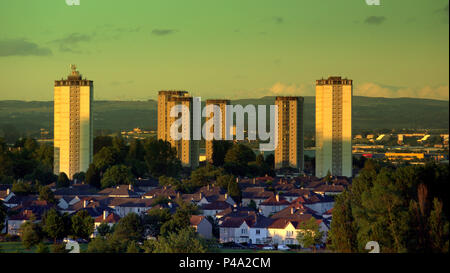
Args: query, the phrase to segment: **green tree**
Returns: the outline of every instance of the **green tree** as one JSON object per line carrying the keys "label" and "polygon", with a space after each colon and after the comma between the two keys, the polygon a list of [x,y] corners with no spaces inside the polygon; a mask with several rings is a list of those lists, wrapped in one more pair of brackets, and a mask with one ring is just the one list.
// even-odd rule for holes
{"label": "green tree", "polygon": [[48,246],[47,245],[47,244],[41,242],[41,244],[40,242],[37,246],[36,253],[50,253],[50,250]]}
{"label": "green tree", "polygon": [[350,193],[348,191],[344,191],[344,192],[336,197],[334,206],[333,211],[333,220],[331,223],[331,228],[330,232],[328,236],[332,243],[331,248],[338,252],[345,252],[349,253],[357,251],[356,240],[356,231],[354,225],[354,221],[352,213]]}
{"label": "green tree", "polygon": [[26,249],[30,249],[31,247],[36,245],[40,243],[42,239],[42,233],[38,225],[31,220],[27,221],[20,226],[20,231],[22,243]]}
{"label": "green tree", "polygon": [[146,162],[149,174],[155,177],[159,177],[163,175],[175,177],[180,173],[181,169],[181,163],[177,157],[175,148],[171,147],[170,143],[162,140],[151,139],[146,141],[144,145],[145,153],[145,162]]}
{"label": "green tree", "polygon": [[114,253],[114,251],[111,247],[110,242],[109,244],[108,238],[100,237],[95,237],[94,239],[89,242],[87,250],[88,253]]}
{"label": "green tree", "polygon": [[230,141],[222,140],[213,140],[212,144],[213,148],[212,159],[213,165],[218,167],[223,166],[225,162],[225,158],[226,154],[228,151],[233,145],[234,144]]}
{"label": "green tree", "polygon": [[50,204],[55,204],[56,202],[56,200],[53,191],[47,186],[41,186],[39,192],[39,200],[47,201]]}
{"label": "green tree", "polygon": [[103,147],[98,153],[94,155],[93,162],[96,168],[97,169],[101,172],[105,171],[109,168],[117,164],[119,164],[120,160],[120,156],[117,150],[112,147]]}
{"label": "green tree", "polygon": [[5,226],[5,222],[7,215],[7,210],[6,205],[5,207],[2,200],[0,200],[0,232]]}
{"label": "green tree", "polygon": [[314,251],[315,249],[315,245],[319,244],[322,242],[323,234],[317,221],[314,217],[312,217],[307,221],[301,222],[299,226],[300,231],[297,232],[297,236],[296,238],[299,243],[300,244],[304,247],[312,247]]}
{"label": "green tree", "polygon": [[96,229],[98,233],[100,236],[104,237],[108,234],[112,233],[112,230],[110,226],[106,223],[102,223],[96,228],[98,229]]}
{"label": "green tree", "polygon": [[112,147],[112,137],[108,136],[96,136],[93,141],[94,151],[94,155],[98,153],[103,147]]}
{"label": "green tree", "polygon": [[122,241],[141,241],[143,237],[144,232],[143,228],[142,219],[135,213],[129,213],[124,217],[120,219],[116,226],[114,231],[113,238]]}
{"label": "green tree", "polygon": [[140,251],[140,249],[135,241],[130,241],[128,244],[127,248],[126,253],[139,253]]}
{"label": "green tree", "polygon": [[72,222],[72,230],[73,234],[76,238],[89,239],[90,235],[93,233],[94,229],[94,220],[89,214],[86,210],[81,210],[74,215],[71,220]]}
{"label": "green tree", "polygon": [[428,221],[429,229],[429,235],[431,242],[431,248],[436,252],[441,252],[448,253],[449,249],[449,223],[445,216],[443,212],[443,204],[436,198],[434,198],[433,203],[433,208],[430,214]]}
{"label": "green tree", "polygon": [[165,236],[160,236],[156,242],[154,246],[153,253],[205,253],[207,250],[206,242],[198,236],[198,235],[190,226],[185,228],[181,229],[177,232],[170,232]]}
{"label": "green tree", "polygon": [[65,232],[65,227],[63,218],[58,212],[58,211],[52,208],[44,214],[43,221],[43,231],[47,234],[48,238],[54,239],[55,243],[57,239],[61,239],[66,235]]}
{"label": "green tree", "polygon": [[70,186],[70,181],[67,175],[63,172],[61,172],[58,177],[56,184],[56,186],[57,188],[68,187]]}
{"label": "green tree", "polygon": [[95,166],[93,163],[91,163],[86,173],[86,183],[98,189],[101,187],[101,179],[100,172]]}
{"label": "green tree", "polygon": [[84,182],[86,179],[86,173],[82,172],[77,172],[79,173],[75,173],[73,176],[73,180],[75,180],[78,182],[76,183]]}
{"label": "green tree", "polygon": [[124,165],[115,165],[106,170],[106,171],[101,180],[101,184],[102,188],[114,187],[115,186],[123,184],[133,184],[134,182],[134,178],[130,168]]}

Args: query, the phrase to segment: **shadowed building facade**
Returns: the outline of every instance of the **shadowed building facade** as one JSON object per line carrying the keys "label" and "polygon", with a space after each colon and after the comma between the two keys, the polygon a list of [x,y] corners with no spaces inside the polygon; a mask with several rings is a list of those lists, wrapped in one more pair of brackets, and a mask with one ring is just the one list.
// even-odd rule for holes
{"label": "shadowed building facade", "polygon": [[316,135],[315,140],[316,144],[315,157],[316,171],[315,176],[322,177],[326,176],[329,170],[332,175],[352,177],[352,80],[346,79],[339,77],[330,77],[327,79],[316,80]]}
{"label": "shadowed building facade", "polygon": [[275,100],[275,104],[278,108],[278,129],[277,133],[278,137],[278,143],[275,149],[275,168],[277,169],[290,167],[303,171],[304,167],[304,142],[303,144],[304,135],[303,120],[304,98],[295,96],[277,96]]}
{"label": "shadowed building facade", "polygon": [[[230,105],[230,100],[218,99],[208,99],[210,100],[206,100],[206,107],[208,107],[208,105],[215,105],[219,107],[221,111],[221,117],[215,117],[212,113],[208,116],[206,118],[206,122],[210,121],[212,119],[214,120],[214,124],[220,124],[220,128],[216,128],[219,130],[219,135],[221,136],[221,140],[225,140],[226,134],[226,105]],[[213,141],[211,140],[205,140],[206,152],[206,160],[207,162],[212,163],[213,150]],[[206,132],[210,134],[211,134],[216,130],[215,126],[213,124],[212,131],[210,132]]]}
{"label": "shadowed building facade", "polygon": [[54,86],[54,173],[58,174],[62,172],[66,173],[71,180],[74,174],[82,171],[86,172],[92,160],[93,152],[93,113],[92,109],[93,95],[93,81],[82,79],[81,74],[77,71],[75,66],[72,64],[72,71],[67,79],[56,80]]}
{"label": "shadowed building facade", "polygon": [[[172,147],[176,148],[178,158],[181,162],[182,167],[196,168],[199,164],[199,140],[193,140],[193,98],[185,91],[159,91],[158,98],[158,139],[169,141]],[[190,111],[184,115],[181,121],[180,131],[184,129],[182,128],[189,125],[189,140],[184,137],[180,140],[176,140],[171,137],[170,131],[172,124],[181,118],[181,113],[175,117],[171,117],[170,114],[171,109],[178,105],[183,105]]]}

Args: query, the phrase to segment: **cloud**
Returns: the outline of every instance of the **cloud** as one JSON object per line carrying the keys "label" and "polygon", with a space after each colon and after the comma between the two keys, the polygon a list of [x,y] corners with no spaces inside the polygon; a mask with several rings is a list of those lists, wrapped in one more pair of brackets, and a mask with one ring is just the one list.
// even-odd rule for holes
{"label": "cloud", "polygon": [[425,86],[420,88],[402,87],[396,87],[386,86],[374,83],[368,82],[354,87],[354,95],[360,96],[377,97],[397,98],[404,97],[421,98],[432,99],[445,100],[449,100],[449,85],[431,86]]}
{"label": "cloud", "polygon": [[314,96],[314,90],[312,86],[308,86],[304,84],[288,84],[280,82],[277,82],[268,88],[264,88],[256,91],[257,97],[270,96]]}
{"label": "cloud", "polygon": [[52,55],[52,51],[48,48],[44,47],[41,47],[35,43],[27,41],[24,39],[12,39],[10,40],[0,40],[0,57],[11,56],[47,56]]}
{"label": "cloud", "polygon": [[64,52],[81,53],[83,52],[79,49],[79,43],[90,42],[92,39],[93,35],[82,34],[78,33],[72,33],[61,39],[57,39],[50,42],[58,45],[60,51]]}
{"label": "cloud", "polygon": [[364,22],[371,25],[379,25],[383,23],[386,19],[386,17],[382,16],[370,16],[366,18]]}
{"label": "cloud", "polygon": [[153,35],[159,36],[163,36],[175,33],[176,32],[178,31],[174,29],[153,29],[152,32]]}

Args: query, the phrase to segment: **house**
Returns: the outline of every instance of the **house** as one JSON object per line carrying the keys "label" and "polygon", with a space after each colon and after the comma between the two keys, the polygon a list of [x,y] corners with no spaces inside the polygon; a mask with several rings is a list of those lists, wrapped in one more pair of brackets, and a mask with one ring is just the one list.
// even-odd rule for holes
{"label": "house", "polygon": [[190,226],[194,228],[199,235],[207,239],[211,239],[213,237],[212,232],[212,224],[207,220],[205,216],[197,215],[192,215],[190,219]]}
{"label": "house", "polygon": [[220,243],[233,242],[238,242],[240,243],[249,242],[250,236],[250,232],[251,220],[247,218],[241,217],[227,217],[222,223],[219,227],[220,235]]}
{"label": "house", "polygon": [[128,198],[139,197],[139,196],[134,190],[132,185],[117,185],[119,186],[104,189],[98,192],[99,195],[104,195],[110,197],[119,197]]}
{"label": "house", "polygon": [[[268,235],[271,239],[271,244],[281,244],[288,245],[292,244],[297,245],[300,243],[296,240],[298,232],[305,232],[301,227],[301,223],[309,220],[313,216],[309,214],[305,214],[304,216],[295,220],[281,218],[277,219],[270,224],[268,228]],[[322,240],[324,243],[327,237],[328,227],[322,219],[315,219],[319,225],[319,230],[324,233]]]}
{"label": "house", "polygon": [[282,210],[283,209],[287,207],[290,203],[285,199],[281,197],[278,194],[274,196],[269,198],[260,204],[259,207],[261,212],[263,216],[269,217],[270,215]]}
{"label": "house", "polygon": [[142,179],[144,178],[138,178],[133,185],[143,191],[145,193],[150,191],[158,187],[159,185],[159,184],[158,180],[152,178],[148,178]]}
{"label": "house", "polygon": [[268,232],[268,228],[270,225],[274,220],[274,219],[269,218],[262,216],[258,216],[256,222],[250,227],[249,232],[250,240],[249,238],[249,243],[256,244],[267,244],[271,242],[271,239]]}
{"label": "house", "polygon": [[108,210],[104,210],[103,213],[94,219],[94,232],[92,236],[90,237],[94,237],[98,236],[97,228],[103,223],[106,223],[111,228],[116,224],[119,222],[120,218],[117,214],[113,213],[109,213]]}
{"label": "house", "polygon": [[180,193],[171,187],[164,186],[162,187],[155,188],[142,195],[142,198],[149,199],[155,198],[161,196],[173,199],[180,197]]}
{"label": "house", "polygon": [[149,209],[152,207],[153,200],[149,199],[134,198],[114,197],[116,198],[111,198],[109,201],[108,207],[114,209],[115,213],[121,217],[123,217],[128,214],[131,213],[135,213],[140,214],[144,213]]}
{"label": "house", "polygon": [[323,184],[312,190],[316,193],[323,195],[323,196],[328,195],[336,195],[342,193],[345,189],[346,188],[342,185],[330,184],[332,185]]}
{"label": "house", "polygon": [[233,207],[228,203],[225,201],[213,201],[215,202],[203,204],[199,206],[202,215],[207,216],[211,216],[214,218],[216,218],[216,214],[228,208],[229,208]]}
{"label": "house", "polygon": [[248,206],[252,200],[256,203],[257,207],[263,202],[268,199],[274,196],[274,193],[271,191],[266,191],[264,187],[251,187],[244,189],[242,192],[242,206]]}
{"label": "house", "polygon": [[88,184],[72,184],[71,186],[63,188],[53,188],[54,195],[57,196],[57,195],[62,196],[78,196],[82,197],[89,196],[96,196],[98,190],[94,187]]}

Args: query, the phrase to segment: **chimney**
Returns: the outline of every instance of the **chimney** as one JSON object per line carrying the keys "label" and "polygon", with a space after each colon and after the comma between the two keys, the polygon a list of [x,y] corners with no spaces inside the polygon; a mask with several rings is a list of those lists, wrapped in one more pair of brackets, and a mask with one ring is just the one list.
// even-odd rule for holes
{"label": "chimney", "polygon": [[6,195],[8,196],[10,193],[10,189],[8,187],[6,190]]}
{"label": "chimney", "polygon": [[172,207],[172,202],[168,202],[168,205],[171,209]]}
{"label": "chimney", "polygon": [[279,202],[279,194],[275,194],[277,195],[275,197],[277,202]]}
{"label": "chimney", "polygon": [[291,214],[294,214],[294,207],[291,207]]}
{"label": "chimney", "polygon": [[253,184],[256,184],[256,178],[253,178]]}
{"label": "chimney", "polygon": [[239,177],[236,177],[236,183],[239,183]]}
{"label": "chimney", "polygon": [[106,219],[108,215],[108,213],[105,209],[103,212],[103,220],[107,220]]}
{"label": "chimney", "polygon": [[224,199],[227,200],[228,198],[228,194],[226,192],[224,195]]}
{"label": "chimney", "polygon": [[88,201],[87,200],[83,200],[83,208],[86,208],[88,203]]}
{"label": "chimney", "polygon": [[210,184],[207,185],[207,189],[209,192],[210,188]]}
{"label": "chimney", "polygon": [[201,192],[199,193],[200,197],[200,201],[203,197],[203,193]]}
{"label": "chimney", "polygon": [[132,186],[133,185],[129,184],[128,189],[129,190],[131,191],[132,190]]}

